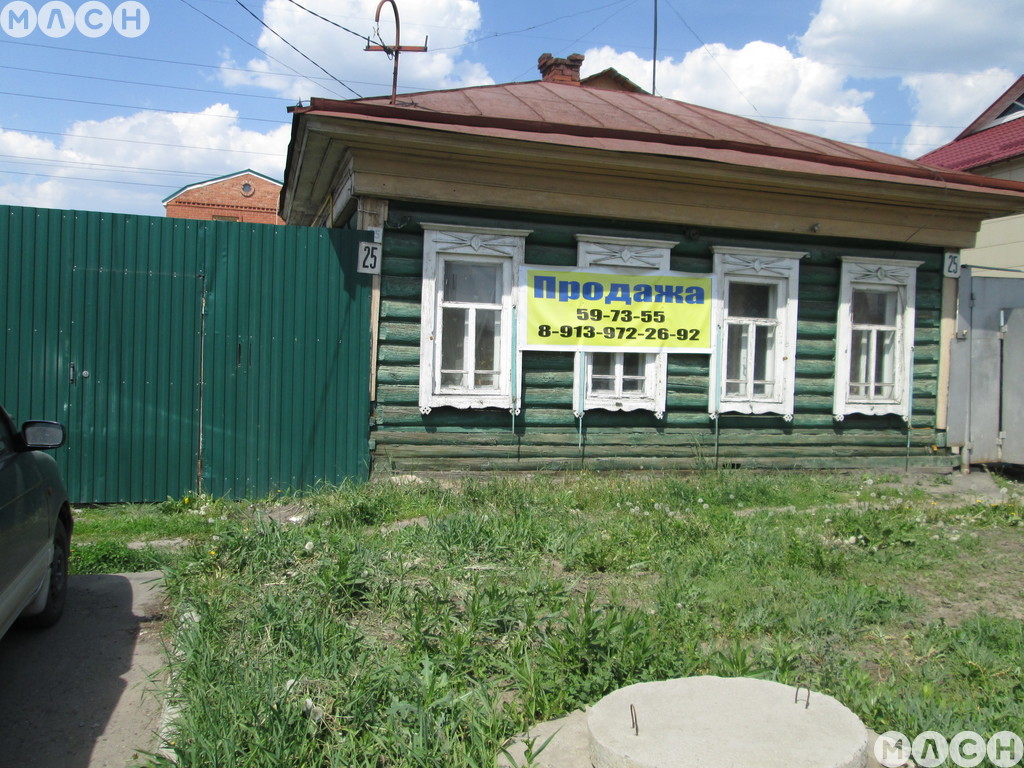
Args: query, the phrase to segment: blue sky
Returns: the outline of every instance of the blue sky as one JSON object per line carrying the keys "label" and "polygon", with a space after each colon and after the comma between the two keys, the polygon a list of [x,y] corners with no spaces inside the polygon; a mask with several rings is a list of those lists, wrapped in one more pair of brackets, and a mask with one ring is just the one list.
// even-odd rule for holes
{"label": "blue sky", "polygon": [[[39,0],[0,1],[0,203],[163,215],[161,200],[184,185],[249,167],[281,179],[288,138],[287,106],[314,95],[341,98],[388,94],[392,65],[383,54],[363,52],[363,35],[374,35],[377,0],[139,0],[149,13],[149,27],[138,37],[124,37],[113,29],[91,38],[70,24],[62,36],[49,36],[39,22],[31,33],[10,24],[10,12],[28,5],[52,21],[54,4]],[[658,0],[658,94],[913,158],[951,139],[1024,71],[1024,0],[717,0]],[[400,92],[536,79],[539,54],[585,54],[584,76],[612,66],[645,88],[651,88],[655,0],[398,0],[404,45],[420,45],[428,38],[429,53],[408,53],[401,58]],[[121,0],[66,0],[68,9],[116,8]],[[393,13],[385,5],[378,31],[386,42],[394,41]]]}

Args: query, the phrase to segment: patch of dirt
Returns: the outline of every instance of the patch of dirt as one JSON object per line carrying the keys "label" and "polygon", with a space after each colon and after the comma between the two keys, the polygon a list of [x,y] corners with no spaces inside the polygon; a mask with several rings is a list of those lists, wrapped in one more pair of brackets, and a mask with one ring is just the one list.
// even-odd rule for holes
{"label": "patch of dirt", "polygon": [[1024,620],[1024,528],[977,529],[979,548],[963,552],[944,567],[921,574],[919,578],[903,585],[908,593],[922,600],[924,604],[923,618],[929,621],[943,619],[949,624],[955,625],[980,611],[996,616]]}

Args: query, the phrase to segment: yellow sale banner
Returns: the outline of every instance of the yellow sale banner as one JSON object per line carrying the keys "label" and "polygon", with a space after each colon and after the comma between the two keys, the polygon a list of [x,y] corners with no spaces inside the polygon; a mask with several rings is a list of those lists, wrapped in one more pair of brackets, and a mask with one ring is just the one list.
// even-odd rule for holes
{"label": "yellow sale banner", "polygon": [[712,348],[711,298],[713,294],[713,275],[675,273],[637,274],[608,269],[589,268],[584,271],[526,266],[522,272],[522,299],[519,309],[519,345],[526,350],[559,350],[585,348],[589,351],[626,351],[692,353],[709,353]]}

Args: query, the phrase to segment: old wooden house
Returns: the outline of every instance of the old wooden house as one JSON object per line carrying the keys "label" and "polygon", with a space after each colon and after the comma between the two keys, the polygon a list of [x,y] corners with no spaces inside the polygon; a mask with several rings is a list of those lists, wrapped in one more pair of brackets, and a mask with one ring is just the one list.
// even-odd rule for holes
{"label": "old wooden house", "polygon": [[986,218],[1024,210],[1024,184],[928,167],[917,162],[647,94],[613,70],[580,79],[581,56],[543,57],[539,81],[345,101],[317,99],[295,109],[280,213],[289,223],[373,230],[379,246],[365,248],[365,268],[375,271],[372,309],[371,440],[374,472],[718,467],[915,467],[953,464],[946,445],[946,394],[957,282],[943,275]]}

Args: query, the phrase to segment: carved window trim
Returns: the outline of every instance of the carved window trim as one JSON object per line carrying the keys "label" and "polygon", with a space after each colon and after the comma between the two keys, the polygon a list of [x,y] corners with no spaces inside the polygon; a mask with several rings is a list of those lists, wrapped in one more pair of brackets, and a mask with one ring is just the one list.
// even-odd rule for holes
{"label": "carved window trim", "polygon": [[[711,356],[710,371],[709,416],[714,420],[720,413],[779,414],[788,422],[793,418],[794,406],[799,270],[800,261],[808,253],[767,249],[713,246],[717,292],[713,298],[712,321],[716,329],[718,342]],[[773,356],[774,383],[772,397],[757,397],[752,394],[742,396],[728,395],[725,368],[727,361],[728,328],[727,301],[732,283],[744,283],[773,286],[775,290],[774,313],[775,342]]]}
{"label": "carved window trim", "polygon": [[[435,407],[447,406],[462,409],[485,408],[504,408],[518,415],[521,409],[521,351],[514,346],[516,299],[515,284],[525,259],[525,240],[531,231],[445,224],[424,223],[424,258],[421,297],[421,317],[419,407],[421,413],[428,414]],[[486,264],[499,264],[502,268],[498,390],[490,392],[442,386],[440,379],[441,319],[443,283],[439,279],[447,260]]]}
{"label": "carved window trim", "polygon": [[[577,419],[590,409],[629,412],[641,410],[652,411],[658,420],[664,418],[667,394],[667,353],[641,353],[625,352],[621,354],[639,354],[646,373],[644,391],[617,396],[594,392],[592,384],[593,353],[584,351],[575,355],[573,408]],[[677,241],[611,237],[577,233],[577,265],[582,268],[597,267],[627,270],[638,274],[670,272],[670,254]]]}
{"label": "carved window trim", "polygon": [[[916,281],[917,269],[923,262],[917,261],[881,259],[847,256],[842,258],[842,266],[836,336],[837,342],[834,397],[834,419],[842,422],[846,415],[855,413],[873,415],[896,414],[909,423],[911,404],[911,389],[915,327]],[[896,293],[897,309],[895,316],[894,392],[892,398],[859,398],[850,396],[850,373],[853,351],[853,296],[855,289],[891,289]]]}

